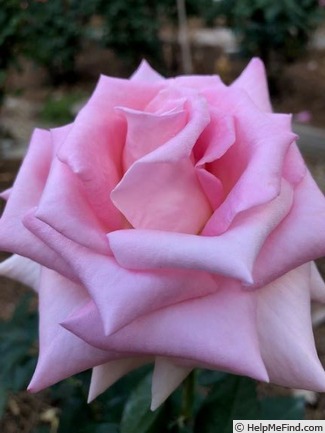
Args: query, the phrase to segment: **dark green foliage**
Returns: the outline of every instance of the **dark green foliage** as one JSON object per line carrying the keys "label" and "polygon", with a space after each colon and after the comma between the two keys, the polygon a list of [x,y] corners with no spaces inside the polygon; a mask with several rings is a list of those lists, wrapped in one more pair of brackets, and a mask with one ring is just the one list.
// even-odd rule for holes
{"label": "dark green foliage", "polygon": [[222,0],[221,6],[230,26],[238,33],[244,52],[249,55],[259,55],[267,64],[270,60],[270,56],[275,55],[282,61],[290,61],[295,59],[303,53],[310,38],[312,33],[323,16],[323,12],[319,5],[317,0]]}
{"label": "dark green foliage", "polygon": [[104,20],[104,29],[103,41],[104,45],[114,49],[119,57],[123,57],[126,60],[133,66],[138,64],[142,58],[146,58],[156,63],[160,61],[160,56],[161,48],[158,33],[160,21],[161,4],[156,0],[133,0],[131,3],[126,1],[116,0],[107,1],[103,0],[99,2],[97,10]]}
{"label": "dark green foliage", "polygon": [[21,48],[23,41],[21,33],[22,25],[22,17],[23,9],[19,0],[0,0],[0,106],[3,98],[7,71],[8,67],[16,63],[17,65],[17,54]]}
{"label": "dark green foliage", "polygon": [[46,67],[54,84],[65,82],[72,82],[75,78],[75,64],[76,56],[80,49],[84,26],[90,16],[92,2],[87,2],[83,0],[27,0],[24,13],[24,31],[25,45],[24,54],[31,58],[37,63]]}

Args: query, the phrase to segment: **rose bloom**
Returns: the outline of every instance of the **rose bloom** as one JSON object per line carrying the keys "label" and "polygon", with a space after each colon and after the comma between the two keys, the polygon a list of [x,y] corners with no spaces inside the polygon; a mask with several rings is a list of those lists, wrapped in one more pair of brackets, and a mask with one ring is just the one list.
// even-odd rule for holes
{"label": "rose bloom", "polygon": [[325,391],[325,375],[316,353],[311,324],[310,299],[325,300],[325,286],[312,260],[325,254],[325,200],[306,167],[296,145],[289,115],[272,113],[263,64],[254,58],[233,85],[225,86],[218,76],[186,76],[164,79],[144,62],[129,80],[102,76],[93,94],[72,124],[50,130],[35,130],[27,153],[12,189],[2,194],[8,201],[0,223],[0,248],[15,254],[1,265],[1,273],[31,285],[39,292],[40,326],[40,356],[29,389],[34,392],[88,368],[93,368],[89,399],[94,398],[127,372],[143,364],[153,362],[152,409],[161,404],[195,367],[222,370],[285,386],[320,391]]}

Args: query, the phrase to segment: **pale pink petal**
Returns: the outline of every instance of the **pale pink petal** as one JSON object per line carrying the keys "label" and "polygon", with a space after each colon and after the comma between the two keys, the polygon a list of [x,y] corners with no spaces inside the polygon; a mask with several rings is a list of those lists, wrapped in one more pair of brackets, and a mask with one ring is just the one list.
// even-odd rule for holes
{"label": "pale pink petal", "polygon": [[311,295],[311,299],[318,302],[325,303],[325,285],[324,281],[317,268],[316,264],[312,261],[311,266],[310,285]]}
{"label": "pale pink petal", "polygon": [[140,111],[131,110],[123,107],[117,107],[117,110],[121,112],[125,117],[127,121],[127,134],[124,148],[123,159],[123,164],[125,171],[136,161],[162,145],[173,137],[178,134],[181,129],[185,126],[187,119],[187,113],[181,106],[162,114],[156,114]]}
{"label": "pale pink petal", "polygon": [[209,165],[209,171],[219,178],[223,185],[226,197],[223,203],[216,209],[206,226],[206,230],[217,235],[227,230],[234,219],[238,214],[261,204],[266,203],[278,195],[281,185],[281,180],[284,161],[289,147],[296,137],[291,131],[291,117],[287,115],[273,114],[260,111],[243,91],[231,88],[224,91],[211,91],[204,94],[210,105],[217,109],[221,105],[229,116],[234,116],[236,120],[236,141],[223,156]]}
{"label": "pale pink petal", "polygon": [[309,285],[310,277],[310,263],[294,270],[256,292],[258,297],[257,320],[262,356],[272,383],[293,388],[301,388],[316,391],[325,391],[325,374],[316,352],[311,322]]}
{"label": "pale pink petal", "polygon": [[62,325],[78,336],[96,347],[106,350],[129,351],[130,353],[168,357],[183,358],[191,360],[199,366],[203,365],[212,368],[249,376],[267,381],[268,377],[263,363],[260,356],[256,325],[255,302],[255,292],[247,292],[242,290],[237,283],[227,280],[227,284],[215,294],[173,305],[137,319],[114,334],[109,336],[105,336],[101,327],[101,322],[95,305],[91,303],[68,319]]}
{"label": "pale pink petal", "polygon": [[215,292],[218,288],[218,282],[207,273],[188,270],[148,270],[144,272],[128,270],[120,267],[113,257],[99,254],[69,240],[46,224],[29,214],[24,219],[26,225],[49,246],[58,250],[69,265],[76,278],[80,280],[96,303],[100,313],[106,333],[111,333],[140,316],[171,304],[180,302],[186,299],[200,297]]}
{"label": "pale pink petal", "polygon": [[174,78],[169,79],[168,82],[182,88],[188,87],[186,88],[196,89],[200,92],[204,91],[208,91],[211,89],[226,89],[226,86],[218,75],[185,75],[181,76],[178,76]]}
{"label": "pale pink petal", "polygon": [[291,185],[295,186],[299,184],[303,179],[306,173],[307,169],[306,165],[300,152],[295,141],[289,147],[285,159],[283,169],[283,176]]}
{"label": "pale pink petal", "polygon": [[157,409],[172,393],[183,381],[190,373],[192,370],[192,368],[183,367],[174,363],[171,359],[161,357],[157,357],[155,361],[155,366],[152,379],[152,395],[151,410],[153,411]]}
{"label": "pale pink petal", "polygon": [[92,369],[92,373],[90,386],[88,398],[88,403],[94,400],[94,399],[105,391],[119,379],[131,371],[153,361],[153,358],[147,357],[136,357],[132,358],[129,358],[114,360],[104,364],[96,366]]}
{"label": "pale pink petal", "polygon": [[254,281],[257,286],[262,286],[277,278],[287,272],[303,264],[325,255],[325,200],[323,195],[312,178],[308,171],[304,178],[296,188],[294,192],[294,202],[290,212],[270,235],[261,251],[254,268]]}
{"label": "pale pink petal", "polygon": [[22,220],[25,214],[38,203],[46,181],[52,159],[53,148],[49,131],[37,129],[33,133],[28,151],[18,174],[2,217],[0,221],[0,249],[21,255],[29,258],[45,266],[56,269],[61,273],[69,276],[71,274],[61,257],[26,229],[22,223]]}
{"label": "pale pink petal", "polygon": [[37,263],[29,259],[22,256],[16,255],[12,255],[11,257],[0,263],[0,275],[16,280],[32,288],[37,292],[40,276],[41,266]]}
{"label": "pale pink petal", "polygon": [[238,88],[245,90],[257,106],[260,109],[267,112],[271,112],[272,108],[269,95],[268,88],[267,78],[265,68],[263,62],[258,58],[253,58],[246,67],[239,77],[232,83],[231,87]]}
{"label": "pale pink petal", "polygon": [[124,146],[126,133],[126,119],[115,111],[116,106],[126,106],[131,109],[142,110],[160,89],[163,85],[164,81],[160,84],[126,80],[102,76],[91,98],[79,113],[67,138],[57,153],[61,161],[67,163],[71,169],[80,179],[83,184],[87,198],[99,219],[104,223],[108,231],[121,227],[122,221],[120,213],[115,207],[110,199],[110,192],[116,185],[122,176],[122,154]]}
{"label": "pale pink petal", "polygon": [[189,110],[189,119],[187,125],[173,138],[164,145],[135,162],[125,174],[123,178],[112,192],[111,197],[115,205],[123,214],[133,227],[191,233],[196,233],[201,230],[211,214],[210,205],[200,186],[191,157],[191,151],[197,139],[209,122],[209,114],[205,102],[200,98],[187,92],[191,106]]}
{"label": "pale pink petal", "polygon": [[9,188],[5,190],[0,193],[0,198],[1,198],[6,201],[8,200],[10,195],[12,191],[12,188]]}
{"label": "pale pink petal", "polygon": [[138,82],[146,82],[144,83],[153,82],[158,82],[165,79],[164,78],[163,76],[162,76],[156,71],[152,68],[146,60],[142,60],[139,66],[135,72],[134,72],[130,78],[130,80]]}
{"label": "pale pink petal", "polygon": [[148,269],[175,268],[196,269],[239,279],[251,284],[251,270],[262,246],[270,234],[290,210],[292,202],[292,189],[284,180],[281,193],[277,198],[267,204],[253,209],[243,215],[239,215],[230,229],[221,236],[195,236],[187,234],[148,230],[125,230],[112,232],[107,235],[113,254],[120,265],[126,268],[144,270]]}
{"label": "pale pink petal", "polygon": [[82,287],[63,277],[53,271],[43,268],[42,270],[39,294],[40,298],[39,308],[40,312],[40,352],[37,367],[29,387],[30,392],[36,392],[70,376],[77,373],[116,358],[121,357],[119,354],[105,351],[92,347],[77,337],[60,326],[60,322],[64,320],[71,312],[85,304],[89,299],[87,292]]}
{"label": "pale pink petal", "polygon": [[79,243],[96,251],[107,254],[109,250],[108,243],[105,234],[105,229],[103,225],[97,218],[90,206],[85,194],[83,185],[78,176],[73,173],[67,165],[55,159],[52,165],[51,170],[36,213],[37,217],[51,226],[65,236]]}

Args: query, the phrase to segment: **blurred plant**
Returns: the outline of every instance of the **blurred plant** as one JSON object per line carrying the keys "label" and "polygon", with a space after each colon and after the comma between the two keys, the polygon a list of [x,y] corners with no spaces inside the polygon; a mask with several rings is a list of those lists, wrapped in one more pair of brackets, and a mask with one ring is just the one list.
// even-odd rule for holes
{"label": "blurred plant", "polygon": [[161,61],[161,47],[158,35],[159,28],[162,9],[162,4],[157,0],[135,0],[131,2],[124,0],[112,0],[108,2],[105,0],[99,0],[97,11],[104,18],[104,32],[103,41],[104,45],[115,50],[119,57],[123,57],[133,67],[139,63],[142,58],[148,58],[156,67]]}
{"label": "blurred plant", "polygon": [[234,28],[240,39],[242,48],[245,54],[250,55],[256,55],[262,58],[268,68],[272,56],[274,56],[280,61],[292,61],[303,54],[314,30],[324,16],[317,0],[232,0],[222,0],[219,4],[219,11],[223,13],[227,17],[229,25]]}
{"label": "blurred plant", "polygon": [[71,82],[75,79],[76,73],[75,64],[76,58],[81,46],[81,38],[83,34],[85,24],[90,17],[93,9],[93,2],[88,2],[85,0],[28,0],[24,2],[25,4],[24,19],[25,23],[23,31],[25,42],[25,54],[35,62],[45,67],[48,71],[53,84],[59,84],[62,82]]}
{"label": "blurred plant", "polygon": [[49,97],[44,103],[43,107],[40,113],[40,119],[48,126],[52,126],[55,124],[64,124],[69,123],[73,121],[78,110],[78,106],[83,102],[85,96],[82,92],[79,91],[75,92],[70,92],[66,94],[57,95]]}
{"label": "blurred plant", "polygon": [[3,100],[8,68],[14,64],[17,66],[17,54],[22,45],[23,39],[21,34],[23,9],[20,0],[0,0],[0,107],[3,101]]}
{"label": "blurred plant", "polygon": [[[216,433],[232,433],[232,419],[276,419],[280,420],[303,419],[304,413],[304,399],[293,397],[270,397],[258,398],[255,381],[250,379],[213,371],[197,370],[184,385],[179,389],[159,408],[152,413],[149,408],[150,404],[151,372],[149,367],[143,367],[121,379],[91,404],[86,404],[87,389],[90,377],[88,371],[53,386],[47,394],[48,409],[39,415],[39,422],[32,433],[68,433],[72,432],[79,433]],[[26,388],[36,363],[37,333],[37,313],[33,307],[34,299],[31,295],[21,301],[10,321],[0,322],[0,414],[0,427],[5,428],[1,420],[11,395]],[[183,408],[186,401],[187,407]]]}

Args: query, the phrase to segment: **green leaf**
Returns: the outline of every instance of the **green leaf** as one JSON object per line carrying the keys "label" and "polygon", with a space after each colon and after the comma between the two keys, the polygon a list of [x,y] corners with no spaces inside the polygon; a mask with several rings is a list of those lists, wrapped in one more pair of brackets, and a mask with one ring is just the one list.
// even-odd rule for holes
{"label": "green leaf", "polygon": [[86,427],[79,432],[81,433],[119,433],[119,426],[118,424],[108,423],[94,423],[87,425],[87,427]]}
{"label": "green leaf", "polygon": [[121,424],[121,433],[145,433],[150,432],[160,414],[162,409],[160,408],[153,412],[150,411],[151,391],[151,382],[152,374],[150,373],[145,377],[131,393],[123,412]]}
{"label": "green leaf", "polygon": [[259,419],[259,404],[256,392],[256,385],[253,380],[246,378],[228,375],[213,386],[206,400],[202,405],[195,422],[195,433],[232,433],[232,421],[235,419]]}
{"label": "green leaf", "polygon": [[261,402],[261,419],[274,420],[299,420],[304,419],[305,407],[305,402],[303,398],[291,397],[265,397]]}

